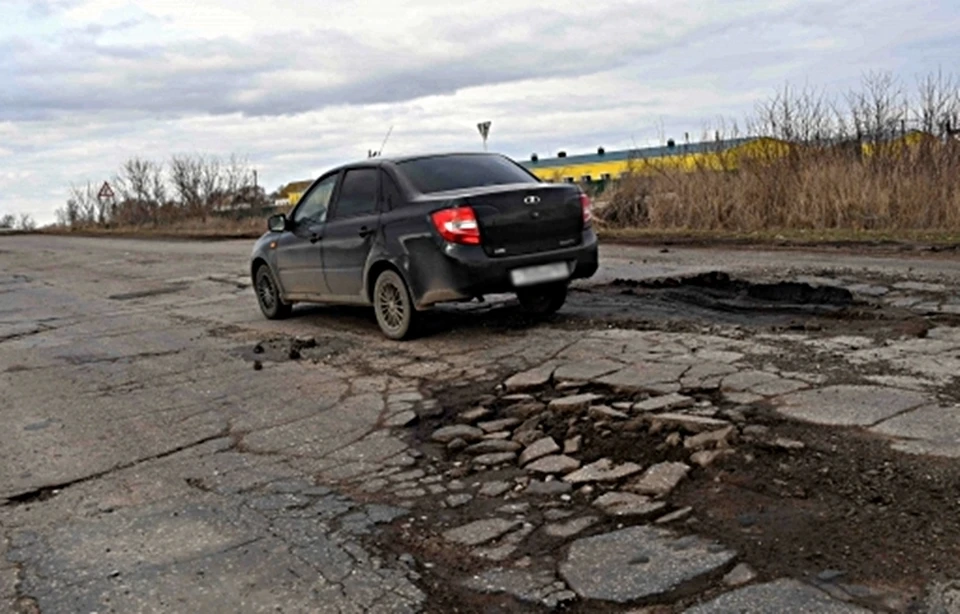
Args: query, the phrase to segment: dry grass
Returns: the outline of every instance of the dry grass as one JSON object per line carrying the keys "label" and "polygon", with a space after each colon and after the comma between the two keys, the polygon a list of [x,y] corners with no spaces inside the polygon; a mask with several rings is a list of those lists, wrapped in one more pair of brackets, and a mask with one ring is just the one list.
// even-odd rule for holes
{"label": "dry grass", "polygon": [[813,234],[835,232],[852,236],[864,233],[904,236],[920,232],[960,234],[960,142],[944,143],[926,143],[911,148],[864,157],[836,147],[805,147],[782,158],[741,160],[736,170],[716,171],[704,168],[689,172],[665,169],[635,173],[623,179],[607,197],[608,204],[598,212],[603,227],[609,230],[636,228],[666,232],[706,232],[732,235],[792,233],[806,231]]}

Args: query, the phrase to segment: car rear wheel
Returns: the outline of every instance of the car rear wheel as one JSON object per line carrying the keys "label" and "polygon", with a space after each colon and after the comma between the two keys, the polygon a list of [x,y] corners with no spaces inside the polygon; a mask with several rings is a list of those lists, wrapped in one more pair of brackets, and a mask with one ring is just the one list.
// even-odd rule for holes
{"label": "car rear wheel", "polygon": [[292,305],[283,301],[280,295],[279,288],[268,266],[262,265],[257,270],[255,278],[255,288],[259,306],[265,317],[269,319],[282,319],[288,317],[292,310]]}
{"label": "car rear wheel", "polygon": [[538,286],[518,291],[517,295],[522,309],[528,314],[542,316],[550,315],[558,311],[565,302],[567,294],[567,283]]}
{"label": "car rear wheel", "polygon": [[413,335],[415,312],[410,295],[405,283],[398,273],[392,270],[385,270],[379,274],[375,283],[373,295],[373,302],[377,321],[383,333],[390,339],[401,340]]}

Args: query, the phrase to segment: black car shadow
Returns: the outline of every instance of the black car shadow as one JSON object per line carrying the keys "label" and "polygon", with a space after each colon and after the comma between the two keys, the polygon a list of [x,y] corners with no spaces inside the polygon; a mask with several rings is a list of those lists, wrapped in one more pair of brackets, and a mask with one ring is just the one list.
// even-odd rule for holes
{"label": "black car shadow", "polygon": [[[477,302],[440,304],[419,313],[415,338],[421,339],[453,334],[460,336],[464,334],[500,333],[513,331],[522,332],[554,320],[560,316],[540,317],[530,316],[522,311],[515,297],[499,298],[482,303]],[[372,307],[311,304],[296,305],[291,317],[317,326],[373,334],[381,334]]]}

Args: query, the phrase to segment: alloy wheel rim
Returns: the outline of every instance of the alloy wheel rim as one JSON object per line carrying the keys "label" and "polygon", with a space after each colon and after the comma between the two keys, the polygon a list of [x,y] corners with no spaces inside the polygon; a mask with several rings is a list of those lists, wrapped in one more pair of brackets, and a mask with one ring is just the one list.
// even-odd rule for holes
{"label": "alloy wheel rim", "polygon": [[273,308],[275,304],[274,288],[269,276],[263,275],[260,279],[258,286],[258,294],[262,305],[268,310]]}
{"label": "alloy wheel rim", "polygon": [[381,287],[378,293],[378,311],[383,322],[392,330],[398,329],[402,324],[406,311],[400,290],[393,283],[385,283]]}

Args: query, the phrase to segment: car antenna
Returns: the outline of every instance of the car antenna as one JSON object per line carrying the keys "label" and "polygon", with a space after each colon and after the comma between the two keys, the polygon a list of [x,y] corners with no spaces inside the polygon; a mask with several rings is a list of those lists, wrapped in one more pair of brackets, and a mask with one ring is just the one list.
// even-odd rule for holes
{"label": "car antenna", "polygon": [[376,155],[378,156],[382,156],[383,149],[387,141],[391,134],[394,127],[395,126],[391,125],[381,145],[381,147],[378,151]]}

